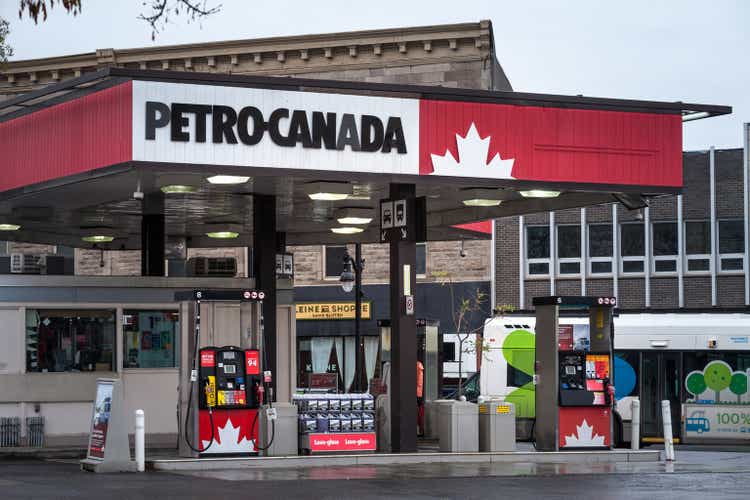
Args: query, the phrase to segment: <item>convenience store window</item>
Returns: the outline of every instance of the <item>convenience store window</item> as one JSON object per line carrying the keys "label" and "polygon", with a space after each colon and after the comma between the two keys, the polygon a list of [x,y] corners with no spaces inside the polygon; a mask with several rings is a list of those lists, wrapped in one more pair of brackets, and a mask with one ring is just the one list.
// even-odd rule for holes
{"label": "convenience store window", "polygon": [[726,220],[718,222],[719,271],[723,273],[744,272],[744,222],[741,220]]}
{"label": "convenience store window", "polygon": [[68,372],[115,371],[115,348],[116,310],[26,309],[26,372]]}
{"label": "convenience store window", "polygon": [[179,312],[172,310],[124,310],[122,318],[123,341],[123,368],[173,368],[177,366],[177,342],[179,338]]}

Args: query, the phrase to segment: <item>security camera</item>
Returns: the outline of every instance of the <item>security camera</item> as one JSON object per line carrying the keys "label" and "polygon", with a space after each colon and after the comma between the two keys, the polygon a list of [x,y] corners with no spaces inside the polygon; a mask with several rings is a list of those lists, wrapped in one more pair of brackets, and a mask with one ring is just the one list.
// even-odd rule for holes
{"label": "security camera", "polygon": [[461,249],[459,253],[460,257],[462,257],[462,258],[467,256],[467,252],[463,249]]}
{"label": "security camera", "polygon": [[132,197],[137,200],[141,200],[144,199],[144,194],[142,191],[138,190],[132,193]]}

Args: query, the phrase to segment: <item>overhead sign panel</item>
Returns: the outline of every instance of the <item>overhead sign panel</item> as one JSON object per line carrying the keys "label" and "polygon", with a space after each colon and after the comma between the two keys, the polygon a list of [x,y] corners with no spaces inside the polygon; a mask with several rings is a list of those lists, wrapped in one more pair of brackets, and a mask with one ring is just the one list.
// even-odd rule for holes
{"label": "overhead sign panel", "polygon": [[179,163],[208,164],[348,172],[358,172],[417,175],[418,170],[419,142],[419,100],[409,99],[293,91],[156,82],[134,81],[133,86],[133,160]]}

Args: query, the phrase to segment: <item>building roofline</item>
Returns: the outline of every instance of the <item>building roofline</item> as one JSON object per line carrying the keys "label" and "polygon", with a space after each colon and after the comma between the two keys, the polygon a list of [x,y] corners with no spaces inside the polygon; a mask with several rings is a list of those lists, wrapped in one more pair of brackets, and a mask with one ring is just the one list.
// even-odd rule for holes
{"label": "building roofline", "polygon": [[6,74],[28,71],[30,67],[37,70],[79,67],[82,63],[95,62],[101,54],[109,55],[115,59],[138,60],[153,56],[157,59],[169,59],[171,53],[193,52],[193,57],[210,56],[221,50],[229,53],[233,50],[248,51],[248,46],[256,46],[258,51],[269,50],[291,50],[315,47],[319,48],[352,45],[370,45],[376,43],[393,43],[424,40],[432,35],[440,35],[438,39],[476,37],[487,36],[492,50],[492,30],[490,20],[473,22],[410,27],[400,27],[342,32],[299,35],[290,35],[196,43],[164,45],[119,49],[105,48],[90,52],[43,58],[15,60],[8,61],[1,73]]}
{"label": "building roofline", "polygon": [[408,85],[313,79],[305,78],[150,70],[143,70],[109,67],[27,93],[0,103],[0,121],[5,121],[21,114],[27,114],[41,108],[78,97],[80,93],[87,93],[129,80],[139,80],[208,85],[218,85],[298,91],[335,90],[344,93],[363,93],[404,98],[459,101],[546,107],[619,111],[658,114],[699,115],[706,117],[732,113],[732,108],[728,106],[671,102],[545,94]]}

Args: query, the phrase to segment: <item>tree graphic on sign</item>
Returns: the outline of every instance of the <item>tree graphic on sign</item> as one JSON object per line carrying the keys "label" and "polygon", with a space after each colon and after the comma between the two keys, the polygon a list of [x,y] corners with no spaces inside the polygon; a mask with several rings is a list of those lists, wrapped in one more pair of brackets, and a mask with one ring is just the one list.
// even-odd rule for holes
{"label": "tree graphic on sign", "polygon": [[721,391],[728,389],[737,397],[737,402],[741,402],[741,395],[748,393],[748,375],[740,371],[733,371],[729,364],[720,360],[715,360],[708,363],[701,372],[699,369],[689,373],[686,378],[685,383],[686,388],[696,399],[707,390],[711,389],[715,394],[714,402],[718,403],[721,402],[720,395]]}
{"label": "tree graphic on sign", "polygon": [[732,374],[731,381],[729,387],[730,391],[737,396],[737,403],[741,402],[741,396],[747,392],[748,379],[746,374],[742,372],[738,371]]}

